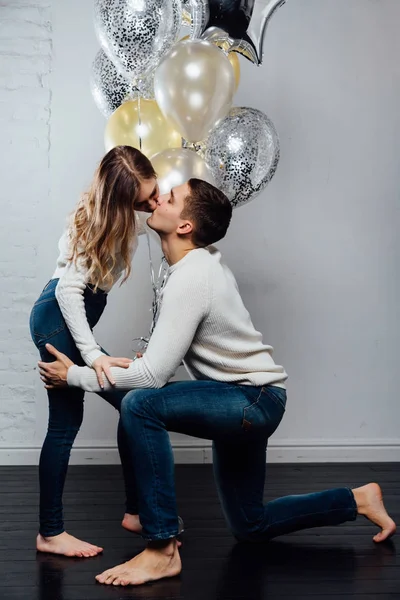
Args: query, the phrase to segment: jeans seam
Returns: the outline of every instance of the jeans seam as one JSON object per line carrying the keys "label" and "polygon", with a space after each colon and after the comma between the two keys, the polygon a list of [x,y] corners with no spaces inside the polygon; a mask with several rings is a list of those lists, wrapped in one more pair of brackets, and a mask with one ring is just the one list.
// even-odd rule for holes
{"label": "jeans seam", "polygon": [[289,523],[293,521],[295,521],[304,517],[313,517],[319,515],[329,514],[331,513],[347,511],[349,510],[354,511],[354,508],[350,507],[347,508],[343,508],[331,509],[328,511],[324,511],[308,513],[305,513],[301,515],[297,515],[293,517],[272,523],[274,524],[268,525],[268,527],[272,527],[277,525],[281,525],[283,523]]}
{"label": "jeans seam", "polygon": [[166,533],[162,533],[156,534],[152,536],[141,535],[142,539],[146,540],[147,541],[161,540],[165,539],[169,539],[177,537],[179,533],[179,528],[176,532],[170,533],[171,532]]}
{"label": "jeans seam", "polygon": [[262,387],[256,400],[249,406],[244,408],[243,411],[243,421],[246,420],[246,411],[256,406],[258,403],[264,390],[264,387]]}
{"label": "jeans seam", "polygon": [[[53,534],[55,533],[44,535],[44,537],[48,537],[52,536],[57,535],[64,532],[65,530],[64,526],[63,513],[63,508],[62,495],[61,498],[61,515],[62,531],[58,534]],[[65,433],[62,442],[62,448],[64,448],[68,433],[67,429],[66,428]],[[57,483],[57,488],[60,481],[60,478],[58,478]],[[39,528],[42,529],[42,527]]]}
{"label": "jeans seam", "polygon": [[[159,508],[158,498],[159,494],[159,483],[160,483],[158,471],[158,465],[156,460],[156,454],[150,440],[150,436],[148,436],[147,429],[148,428],[144,427],[144,434],[146,439],[146,443],[149,453],[156,478],[155,493],[155,511],[157,516],[158,534],[155,535],[163,535],[160,527]],[[149,399],[146,399],[145,402],[146,410],[149,403]]]}

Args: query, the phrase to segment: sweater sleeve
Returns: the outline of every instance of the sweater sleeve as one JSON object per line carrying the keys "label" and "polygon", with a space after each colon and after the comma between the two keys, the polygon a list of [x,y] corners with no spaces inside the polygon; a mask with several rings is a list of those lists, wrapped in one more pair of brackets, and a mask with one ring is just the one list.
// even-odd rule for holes
{"label": "sweater sleeve", "polygon": [[[112,367],[111,371],[116,385],[112,386],[106,381],[104,389],[114,389],[129,390],[135,388],[161,388],[167,383],[179,367],[192,343],[199,325],[207,313],[209,304],[208,281],[203,277],[198,278],[198,273],[194,274],[186,269],[173,272],[166,285],[163,295],[159,317],[145,354],[143,358],[137,359],[126,369],[116,367]],[[80,387],[87,391],[96,392],[101,391],[94,371],[86,367],[72,366],[68,371],[68,385],[76,387]]]}
{"label": "sweater sleeve", "polygon": [[87,319],[84,301],[84,292],[87,284],[85,268],[81,265],[69,262],[57,285],[55,293],[59,306],[65,321],[77,347],[85,363],[90,367],[97,358],[104,354],[95,339]]}

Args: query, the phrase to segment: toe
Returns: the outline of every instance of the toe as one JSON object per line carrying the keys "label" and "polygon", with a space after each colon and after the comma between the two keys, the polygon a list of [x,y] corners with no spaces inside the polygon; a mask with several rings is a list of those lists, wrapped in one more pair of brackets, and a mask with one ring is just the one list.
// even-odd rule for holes
{"label": "toe", "polygon": [[385,540],[390,538],[393,534],[393,531],[390,529],[383,529],[383,530],[374,536],[373,540],[378,543],[385,541]]}
{"label": "toe", "polygon": [[116,578],[117,576],[113,573],[112,573],[106,578],[105,583],[108,585],[112,584]]}

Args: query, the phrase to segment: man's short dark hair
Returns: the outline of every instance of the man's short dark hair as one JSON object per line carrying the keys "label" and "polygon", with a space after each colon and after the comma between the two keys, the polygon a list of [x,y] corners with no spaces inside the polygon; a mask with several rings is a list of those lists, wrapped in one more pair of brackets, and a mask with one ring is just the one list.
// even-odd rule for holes
{"label": "man's short dark hair", "polygon": [[192,234],[192,240],[195,245],[199,247],[204,247],[217,242],[224,237],[229,226],[232,214],[232,207],[229,200],[225,194],[217,188],[209,183],[199,179],[193,178],[188,181],[190,191],[185,200],[185,207],[181,214],[181,218],[191,220],[194,226],[194,230]]}

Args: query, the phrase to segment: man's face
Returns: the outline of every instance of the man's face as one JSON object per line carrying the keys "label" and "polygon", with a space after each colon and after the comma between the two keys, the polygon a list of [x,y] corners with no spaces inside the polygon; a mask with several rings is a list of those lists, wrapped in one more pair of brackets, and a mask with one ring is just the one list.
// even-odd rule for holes
{"label": "man's face", "polygon": [[152,179],[141,181],[140,193],[134,204],[134,209],[139,211],[148,212],[153,212],[157,208],[157,204],[159,196],[159,189],[157,181],[154,177]]}
{"label": "man's face", "polygon": [[180,218],[185,206],[185,198],[191,192],[188,183],[172,188],[171,191],[158,197],[158,206],[147,222],[150,227],[159,233],[167,234],[177,232],[181,229],[181,234],[189,232],[182,227],[189,222]]}

